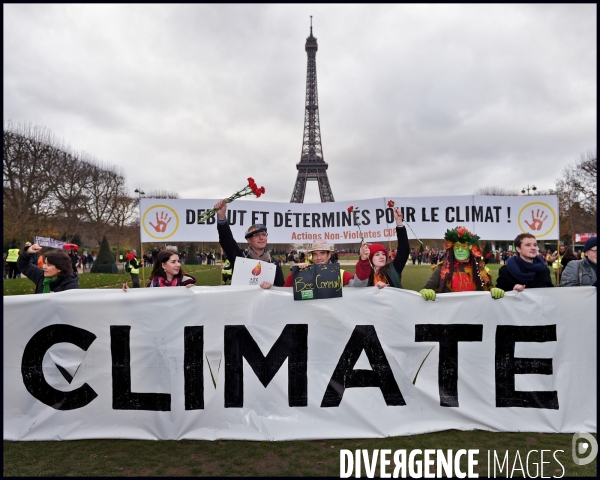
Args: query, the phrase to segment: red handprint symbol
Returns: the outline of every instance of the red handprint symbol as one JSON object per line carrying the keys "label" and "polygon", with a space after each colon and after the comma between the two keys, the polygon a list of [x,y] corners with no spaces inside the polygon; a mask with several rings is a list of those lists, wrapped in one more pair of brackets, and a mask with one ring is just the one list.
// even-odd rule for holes
{"label": "red handprint symbol", "polygon": [[532,218],[532,224],[525,220],[523,220],[531,230],[536,231],[542,230],[543,222],[549,217],[543,210],[537,209],[535,216],[532,208],[531,212]]}
{"label": "red handprint symbol", "polygon": [[160,233],[165,232],[166,229],[168,224],[171,220],[171,218],[166,212],[162,211],[161,210],[160,217],[159,219],[159,214],[160,213],[156,212],[156,219],[157,225],[152,224],[152,222],[148,222],[153,227],[155,231]]}

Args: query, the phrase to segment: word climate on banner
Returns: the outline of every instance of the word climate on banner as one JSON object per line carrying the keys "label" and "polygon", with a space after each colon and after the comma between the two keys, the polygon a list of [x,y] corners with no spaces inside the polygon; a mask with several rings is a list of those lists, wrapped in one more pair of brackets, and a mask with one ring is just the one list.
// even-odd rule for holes
{"label": "word climate on banner", "polygon": [[[387,206],[390,199],[402,211],[405,221],[419,238],[442,238],[445,231],[462,224],[483,239],[502,240],[512,240],[521,233],[528,232],[540,239],[558,239],[558,200],[556,196],[519,197],[515,196],[452,196],[448,197],[397,197],[312,204],[280,203],[251,200],[237,200],[228,206],[227,217],[235,239],[243,240],[245,231],[249,225],[257,223],[267,225],[270,243],[310,243],[316,240],[326,240],[332,243],[360,243],[361,237],[368,241],[392,240],[396,238],[395,222],[392,208]],[[204,213],[212,208],[217,200],[187,199],[140,199],[142,213],[141,236],[143,242],[170,241],[218,241],[215,216],[203,222]],[[354,207],[348,212],[349,204]]]}
{"label": "word climate on banner", "polygon": [[[6,297],[4,301],[4,439],[9,440],[43,440],[95,438],[284,440],[326,438],[357,438],[415,434],[446,429],[481,429],[495,431],[596,432],[596,287],[541,289],[507,293],[502,300],[493,300],[487,291],[437,295],[435,302],[425,302],[419,293],[400,289],[348,288],[341,299],[318,302],[294,302],[292,288],[210,287],[144,289],[134,292],[75,290],[56,294]],[[82,317],[80,306],[87,305]]]}

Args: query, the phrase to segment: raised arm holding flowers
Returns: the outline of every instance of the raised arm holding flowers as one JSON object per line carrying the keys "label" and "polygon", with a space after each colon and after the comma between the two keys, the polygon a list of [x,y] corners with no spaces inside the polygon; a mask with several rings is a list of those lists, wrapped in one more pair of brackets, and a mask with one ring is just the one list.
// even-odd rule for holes
{"label": "raised arm holding flowers", "polygon": [[[408,227],[411,231],[415,237],[418,242],[422,245],[423,243],[417,236],[408,223],[404,222],[404,225]],[[390,199],[387,204],[388,207],[390,208],[394,208],[395,203],[394,201]]]}
{"label": "raised arm holding flowers", "polygon": [[[248,184],[242,189],[236,192],[232,195],[222,200],[226,203],[230,203],[237,199],[250,195],[254,195],[258,198],[265,193],[265,186],[258,187],[253,178],[249,176],[248,180]],[[198,218],[198,222],[200,223],[204,222],[210,218],[214,216],[217,211],[216,204],[214,209],[210,209],[205,212]]]}
{"label": "raised arm holding flowers", "polygon": [[[356,221],[355,223],[359,230],[360,237],[361,239],[361,243],[365,242],[364,241],[364,236],[360,227],[360,222]],[[352,214],[356,211],[355,210],[353,206],[349,206],[347,209],[347,211],[351,214]]]}
{"label": "raised arm holding flowers", "polygon": [[[368,258],[370,263],[359,261],[356,265],[356,274],[358,278],[368,278],[368,286],[376,286],[380,289],[389,286],[397,288],[402,288],[401,279],[402,272],[407,262],[410,251],[406,230],[403,223],[403,216],[401,210],[397,207],[393,210],[396,223],[396,230],[398,242],[398,248],[397,253],[392,262],[388,263],[387,260],[389,254],[387,250],[383,245],[374,243],[369,245],[365,243],[361,246],[361,260],[363,252],[368,253]],[[391,209],[394,203],[391,199],[387,204]]]}
{"label": "raised arm holding flowers", "polygon": [[[215,204],[214,208],[206,212],[208,219],[216,213],[217,217],[217,229],[219,237],[219,242],[231,264],[231,270],[233,273],[235,266],[235,261],[237,257],[251,258],[257,260],[268,262],[276,265],[276,272],[274,282],[274,286],[283,286],[285,280],[279,262],[272,258],[267,247],[267,242],[268,234],[266,225],[258,224],[251,225],[247,230],[245,234],[245,238],[249,245],[247,249],[240,249],[234,238],[227,220],[227,204],[236,199],[245,196],[253,194],[259,197],[265,192],[264,187],[258,187],[252,178],[248,178],[248,186],[228,198],[221,200]],[[269,282],[263,282],[259,285],[266,290],[273,285]]]}

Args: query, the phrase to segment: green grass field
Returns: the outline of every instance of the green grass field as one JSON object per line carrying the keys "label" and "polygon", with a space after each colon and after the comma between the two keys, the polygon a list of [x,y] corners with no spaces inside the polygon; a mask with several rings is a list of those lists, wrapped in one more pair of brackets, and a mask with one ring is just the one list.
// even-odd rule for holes
{"label": "green grass field", "polygon": [[[487,452],[492,449],[502,458],[507,450],[511,470],[518,452],[525,468],[527,453],[534,450],[563,451],[556,454],[560,465],[549,452],[545,456],[544,477],[564,476],[573,476],[596,477],[597,459],[585,466],[576,466],[571,459],[572,434],[508,433],[452,430],[411,436],[367,439],[267,442],[233,441],[165,441],[91,440],[56,442],[4,442],[4,476],[340,476],[340,449],[389,449],[393,450],[434,449],[479,449],[478,464],[474,471],[481,476],[487,476]],[[82,288],[120,288],[127,275],[92,274],[81,274],[80,284]],[[432,271],[428,265],[414,266],[410,263],[404,271],[403,282],[406,289],[419,290]],[[197,277],[199,285],[220,285],[220,266],[184,266],[185,271]],[[26,279],[4,280],[4,295],[33,294],[33,283]],[[534,453],[530,460],[530,473],[535,476]],[[496,278],[499,265],[489,265],[492,275]],[[507,477],[506,467],[503,472],[497,472],[497,476]],[[354,272],[354,266],[343,266],[348,271]],[[514,476],[523,476],[521,470],[516,470]],[[289,273],[289,266],[284,266],[284,274]]]}

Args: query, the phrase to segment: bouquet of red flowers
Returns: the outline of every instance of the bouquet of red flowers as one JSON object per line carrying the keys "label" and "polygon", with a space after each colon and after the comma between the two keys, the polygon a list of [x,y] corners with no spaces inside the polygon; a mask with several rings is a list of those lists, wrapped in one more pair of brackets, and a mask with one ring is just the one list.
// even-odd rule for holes
{"label": "bouquet of red flowers", "polygon": [[[236,192],[225,200],[226,203],[230,203],[235,200],[249,195],[254,195],[258,198],[266,192],[264,186],[258,187],[253,178],[249,176],[248,180],[248,184],[242,189]],[[198,223],[204,222],[216,214],[216,209],[213,208],[208,210],[201,215],[198,219]]]}

